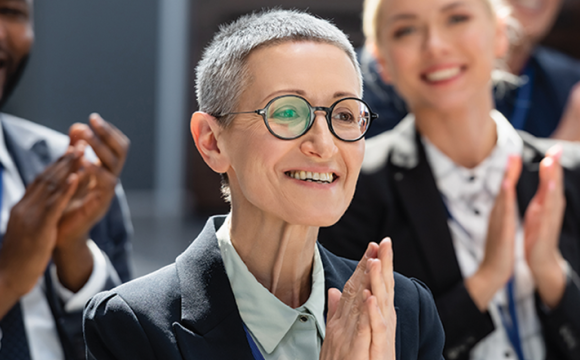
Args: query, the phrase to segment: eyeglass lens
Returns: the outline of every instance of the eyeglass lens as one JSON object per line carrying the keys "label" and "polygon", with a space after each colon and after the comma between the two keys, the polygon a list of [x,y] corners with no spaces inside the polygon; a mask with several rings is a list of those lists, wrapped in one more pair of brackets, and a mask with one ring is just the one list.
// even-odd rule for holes
{"label": "eyeglass lens", "polygon": [[[304,134],[308,130],[311,120],[311,107],[304,99],[293,96],[285,96],[277,99],[270,103],[266,112],[269,129],[278,136],[283,138],[292,139]],[[370,120],[370,112],[367,106],[361,101],[354,99],[345,99],[335,103],[330,117],[332,129],[337,136],[344,140],[354,140],[360,138],[365,132]]]}

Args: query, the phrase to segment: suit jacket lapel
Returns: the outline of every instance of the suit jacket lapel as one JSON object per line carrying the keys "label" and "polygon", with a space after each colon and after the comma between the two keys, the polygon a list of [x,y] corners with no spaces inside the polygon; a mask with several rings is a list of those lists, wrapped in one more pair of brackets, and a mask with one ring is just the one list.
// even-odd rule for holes
{"label": "suit jacket lapel", "polygon": [[401,203],[409,218],[418,239],[419,245],[423,252],[437,289],[433,291],[443,291],[452,287],[461,276],[460,269],[455,254],[451,235],[447,223],[448,217],[447,212],[429,165],[426,159],[426,154],[418,133],[416,132],[415,140],[417,161],[414,167],[399,166],[394,164],[390,157],[388,162],[390,182],[393,183],[400,197]]}
{"label": "suit jacket lapel", "polygon": [[516,189],[519,212],[522,219],[524,219],[525,212],[531,200],[537,191],[539,183],[539,163],[543,158],[542,154],[524,139],[524,152],[522,160],[523,164],[521,174],[517,184]]}
{"label": "suit jacket lapel", "polygon": [[[254,360],[244,331],[241,318],[225,270],[215,234],[226,217],[211,217],[198,237],[183,254],[176,259],[176,263],[181,289],[181,322],[173,325],[180,351],[186,359],[213,358]],[[226,347],[223,342],[224,338],[229,341]]]}
{"label": "suit jacket lapel", "polygon": [[36,177],[40,173],[52,162],[52,160],[46,140],[39,137],[34,139],[22,139],[17,129],[12,127],[10,123],[2,120],[2,124],[6,146],[15,163],[23,181],[25,186],[31,183]]}

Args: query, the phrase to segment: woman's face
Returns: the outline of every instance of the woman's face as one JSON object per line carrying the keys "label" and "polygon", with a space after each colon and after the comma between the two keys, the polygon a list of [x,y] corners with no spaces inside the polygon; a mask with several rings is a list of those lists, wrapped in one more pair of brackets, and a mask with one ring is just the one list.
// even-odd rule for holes
{"label": "woman's face", "polygon": [[522,25],[524,34],[532,43],[536,43],[542,39],[550,29],[555,19],[562,4],[563,0],[509,0],[510,3],[513,8],[514,16]]}
{"label": "woman's face", "polygon": [[383,78],[394,84],[405,99],[413,112],[426,108],[450,109],[477,101],[479,96],[491,97],[490,78],[496,59],[505,54],[508,44],[505,28],[492,13],[485,0],[384,0],[380,10],[380,20],[377,46],[379,61],[384,69]]}
{"label": "woman's face", "polygon": [[[288,223],[312,226],[327,226],[337,221],[344,212],[352,199],[364,152],[364,140],[350,143],[342,141],[333,136],[328,127],[323,112],[317,112],[317,116],[311,129],[301,137],[293,140],[281,140],[269,133],[261,116],[254,114],[237,115],[230,126],[224,129],[217,141],[229,160],[228,175],[231,189],[233,210],[249,214],[253,212],[261,216],[281,219]],[[287,42],[254,50],[248,58],[247,63],[251,81],[239,98],[238,111],[250,111],[263,108],[274,97],[287,94],[301,95],[313,106],[329,106],[339,99],[350,96],[358,97],[360,85],[354,66],[344,51],[332,45],[312,42]],[[332,174],[332,181],[308,181],[294,179],[293,174],[302,171],[313,174]]]}

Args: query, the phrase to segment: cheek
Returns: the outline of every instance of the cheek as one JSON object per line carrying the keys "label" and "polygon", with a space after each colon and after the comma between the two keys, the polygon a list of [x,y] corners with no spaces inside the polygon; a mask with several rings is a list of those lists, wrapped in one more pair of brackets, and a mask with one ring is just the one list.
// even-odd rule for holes
{"label": "cheek", "polygon": [[18,61],[29,53],[34,40],[34,34],[31,26],[27,25],[16,25],[9,29],[9,36],[11,40],[11,44],[14,51],[14,55],[18,58],[16,60]]}

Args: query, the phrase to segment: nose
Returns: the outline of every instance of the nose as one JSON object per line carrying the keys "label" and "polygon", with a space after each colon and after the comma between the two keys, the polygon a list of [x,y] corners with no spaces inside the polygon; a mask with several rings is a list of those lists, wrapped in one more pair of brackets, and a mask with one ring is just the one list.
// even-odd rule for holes
{"label": "nose", "polygon": [[448,44],[445,34],[441,30],[434,27],[426,27],[425,31],[423,47],[424,51],[431,56],[435,56],[439,55],[443,53],[447,50]]}
{"label": "nose", "polygon": [[335,141],[339,141],[331,132],[327,123],[324,111],[315,111],[315,118],[311,128],[304,136],[300,138],[302,141],[300,145],[301,150],[304,154],[322,159],[330,159],[338,150]]}

